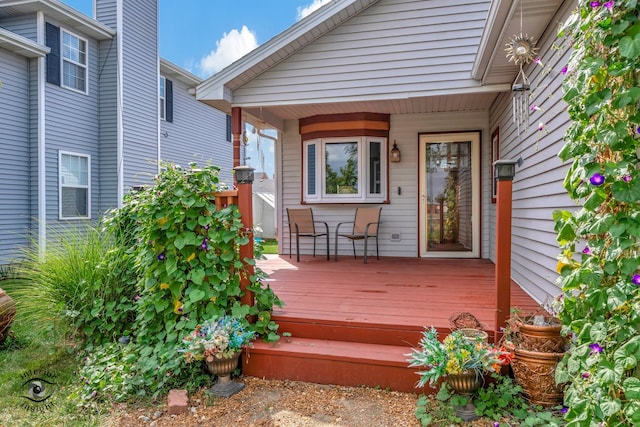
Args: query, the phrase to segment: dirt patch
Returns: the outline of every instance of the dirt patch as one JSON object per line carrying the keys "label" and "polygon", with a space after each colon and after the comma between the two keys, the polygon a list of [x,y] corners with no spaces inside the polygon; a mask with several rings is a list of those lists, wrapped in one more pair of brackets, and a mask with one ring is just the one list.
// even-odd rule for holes
{"label": "dirt patch", "polygon": [[111,426],[180,426],[193,427],[197,426],[236,427],[245,426],[276,427],[319,427],[420,426],[414,415],[417,395],[369,388],[320,385],[300,382],[265,380],[249,377],[242,380],[246,385],[244,390],[228,399],[222,398],[215,399],[206,395],[203,390],[189,397],[189,410],[185,415],[169,416],[165,407],[130,410],[123,406],[117,407],[111,419]]}

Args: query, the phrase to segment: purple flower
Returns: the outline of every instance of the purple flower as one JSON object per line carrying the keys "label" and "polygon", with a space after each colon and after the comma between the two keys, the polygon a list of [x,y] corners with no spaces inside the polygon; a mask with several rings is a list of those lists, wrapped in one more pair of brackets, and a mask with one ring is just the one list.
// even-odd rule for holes
{"label": "purple flower", "polygon": [[615,4],[615,2],[614,0],[610,0],[604,3],[605,9],[606,7],[609,11],[613,11],[612,10]]}
{"label": "purple flower", "polygon": [[140,297],[139,295],[135,295],[133,299],[137,302],[140,298]]}
{"label": "purple flower", "polygon": [[591,255],[592,253],[589,247],[587,246],[583,249],[582,253],[587,255]]}
{"label": "purple flower", "polygon": [[542,62],[540,57],[538,57],[533,61],[537,64],[543,65],[542,64]]}
{"label": "purple flower", "polygon": [[632,279],[632,283],[638,286],[640,286],[640,274],[634,274],[634,275]]}
{"label": "purple flower", "polygon": [[603,184],[605,180],[605,177],[602,175],[598,173],[596,173],[592,175],[590,179],[590,183],[595,186],[598,186]]}
{"label": "purple flower", "polygon": [[201,249],[206,251],[207,249],[208,251],[208,246],[207,242],[208,240],[209,239],[205,238],[200,246]]}
{"label": "purple flower", "polygon": [[500,423],[498,422],[494,422],[493,427],[500,427]]}
{"label": "purple flower", "polygon": [[562,66],[561,73],[564,75],[566,75],[568,71],[568,67],[566,64],[563,68]]}
{"label": "purple flower", "polygon": [[180,312],[183,312],[183,307],[182,306],[178,308],[179,313]]}
{"label": "purple flower", "polygon": [[211,229],[210,228],[210,225],[205,225],[204,229],[207,230]]}
{"label": "purple flower", "polygon": [[587,379],[590,378],[590,372],[583,372],[581,375],[583,379]]}
{"label": "purple flower", "polygon": [[631,175],[627,175],[622,178],[624,182],[628,183],[629,182],[632,180],[632,176]]}
{"label": "purple flower", "polygon": [[162,253],[158,255],[157,258],[160,261],[165,260],[166,257],[164,253]]}
{"label": "purple flower", "polygon": [[566,414],[567,413],[569,408],[567,407],[562,407],[560,411],[562,414]]}
{"label": "purple flower", "polygon": [[92,393],[92,397],[95,397],[97,395],[97,391],[95,389]]}
{"label": "purple flower", "polygon": [[590,5],[593,9],[594,8],[600,7],[602,3],[598,1],[592,1],[591,3],[590,1]]}
{"label": "purple flower", "polygon": [[538,127],[538,131],[542,131],[544,128],[544,124],[543,122],[539,122]]}
{"label": "purple flower", "polygon": [[593,343],[589,345],[589,347],[591,350],[591,354],[593,355],[602,353],[604,349],[603,348],[599,343]]}
{"label": "purple flower", "polygon": [[532,112],[540,110],[540,108],[535,104],[534,104],[530,107],[530,111]]}

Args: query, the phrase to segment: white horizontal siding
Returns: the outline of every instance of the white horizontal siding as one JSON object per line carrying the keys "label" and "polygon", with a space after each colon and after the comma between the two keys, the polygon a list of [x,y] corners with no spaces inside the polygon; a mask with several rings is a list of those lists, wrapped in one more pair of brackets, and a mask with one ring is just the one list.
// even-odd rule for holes
{"label": "white horizontal siding", "polygon": [[0,90],[0,265],[16,260],[20,254],[20,248],[29,244],[28,233],[30,218],[30,181],[29,158],[29,84],[28,75],[29,65],[27,59],[0,48],[0,80],[3,86]]}
{"label": "white horizontal siding", "polygon": [[[419,144],[418,133],[431,132],[480,131],[482,148],[483,153],[489,145],[488,128],[488,112],[467,112],[459,113],[396,115],[391,116],[390,142],[397,142],[403,160],[399,163],[389,163],[389,204],[382,204],[381,226],[379,234],[380,256],[417,257],[419,244],[418,227],[418,205],[420,198],[418,190]],[[287,121],[283,132],[282,149],[276,154],[281,157],[281,168],[277,174],[281,177],[281,192],[277,200],[281,201],[279,207],[278,230],[281,230],[280,241],[280,253],[289,254],[289,231],[285,208],[301,207],[301,185],[302,146],[297,121]],[[328,205],[318,204],[312,206],[315,219],[327,222],[331,233],[331,253],[333,253],[335,228],[339,222],[353,221],[356,205]],[[481,218],[483,231],[481,249],[483,258],[488,255],[489,239],[484,230],[488,223],[485,213],[488,209],[486,205],[490,197],[490,190],[483,189],[482,194],[483,218]],[[347,239],[340,239],[339,244],[339,254],[347,256],[353,253],[351,245]],[[301,254],[312,254],[312,239],[301,239]],[[357,254],[362,255],[362,242],[356,242]],[[374,241],[370,241],[370,256],[375,254]],[[391,241],[391,234],[400,234],[400,241]],[[319,240],[318,245],[320,255],[326,243]],[[489,170],[483,166],[482,176],[488,176]],[[400,187],[402,194],[397,194]]]}
{"label": "white horizontal siding", "polygon": [[449,90],[478,87],[479,83],[469,77],[487,13],[489,2],[485,0],[469,0],[452,4],[445,0],[421,1],[397,1],[383,0],[353,18],[262,74],[234,92],[234,101],[241,104],[245,102],[266,102],[276,99],[285,104],[290,103],[334,100],[367,97],[387,98],[414,93],[445,92]]}
{"label": "white horizontal siding", "polygon": [[233,165],[232,143],[226,140],[226,114],[203,103],[196,100],[194,96],[188,93],[188,86],[176,79],[171,79],[173,84],[173,122],[161,121],[161,152],[162,160],[187,167],[190,162],[196,162],[199,167],[211,164],[221,168],[220,175],[221,180],[231,186],[233,185],[232,171]]}
{"label": "white horizontal siding", "polygon": [[[558,44],[553,26],[541,39],[540,54],[543,66],[531,63],[525,70],[530,79],[532,88],[530,105],[537,105],[541,110],[532,112],[529,129],[519,137],[511,120],[511,94],[503,94],[491,110],[492,129],[500,126],[500,158],[523,159],[524,163],[517,169],[513,184],[512,265],[512,277],[537,301],[542,302],[560,292],[555,283],[557,276],[555,269],[559,252],[552,216],[554,209],[575,209],[575,204],[568,196],[562,185],[568,166],[562,164],[557,155],[563,145],[563,137],[569,122],[566,105],[562,99],[562,76],[560,71],[567,62],[570,52],[565,49],[554,49],[554,44]],[[491,258],[495,260],[495,239],[491,239]],[[491,221],[495,224],[495,204],[491,210]],[[566,17],[555,17],[554,22],[563,22]],[[544,123],[543,131],[538,131],[538,123]]]}

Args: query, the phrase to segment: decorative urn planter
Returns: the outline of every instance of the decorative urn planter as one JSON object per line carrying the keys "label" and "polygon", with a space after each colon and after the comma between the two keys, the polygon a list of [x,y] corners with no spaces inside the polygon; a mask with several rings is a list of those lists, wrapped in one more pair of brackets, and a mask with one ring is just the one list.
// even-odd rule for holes
{"label": "decorative urn planter", "polygon": [[9,333],[9,330],[12,323],[16,314],[16,305],[14,300],[0,287],[0,343],[4,342]]}
{"label": "decorative urn planter", "polygon": [[471,395],[483,385],[484,379],[482,375],[474,371],[467,371],[459,374],[446,376],[444,380],[450,388],[458,394],[467,397],[468,403],[462,406],[457,406],[454,408],[455,414],[464,421],[471,421],[479,418],[475,412],[475,407],[471,399]]}
{"label": "decorative urn planter", "polygon": [[238,366],[239,357],[241,356],[242,352],[237,352],[229,358],[222,358],[220,359],[211,357],[205,360],[208,371],[212,374],[218,377],[216,384],[208,391],[213,395],[223,397],[228,397],[244,389],[245,385],[231,380],[231,374]]}

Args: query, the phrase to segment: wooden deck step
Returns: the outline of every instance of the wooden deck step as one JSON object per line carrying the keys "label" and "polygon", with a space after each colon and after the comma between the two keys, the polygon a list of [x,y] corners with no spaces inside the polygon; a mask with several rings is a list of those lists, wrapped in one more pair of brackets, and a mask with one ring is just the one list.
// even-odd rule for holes
{"label": "wooden deck step", "polygon": [[[300,337],[324,340],[331,340],[339,337],[341,341],[410,347],[416,346],[421,338],[424,327],[417,325],[400,325],[376,323],[334,321],[325,319],[308,319],[274,315],[273,320],[279,324],[279,333],[289,333],[293,338]],[[451,332],[449,328],[437,328],[441,340]],[[492,331],[487,332],[492,336]]]}
{"label": "wooden deck step", "polygon": [[256,342],[254,347],[244,352],[243,374],[270,379],[286,379],[325,384],[332,384],[350,386],[368,386],[407,392],[417,392],[422,390],[414,387],[418,379],[415,368],[409,368],[406,354],[411,352],[411,347],[305,338],[283,338],[278,343],[272,344]]}

